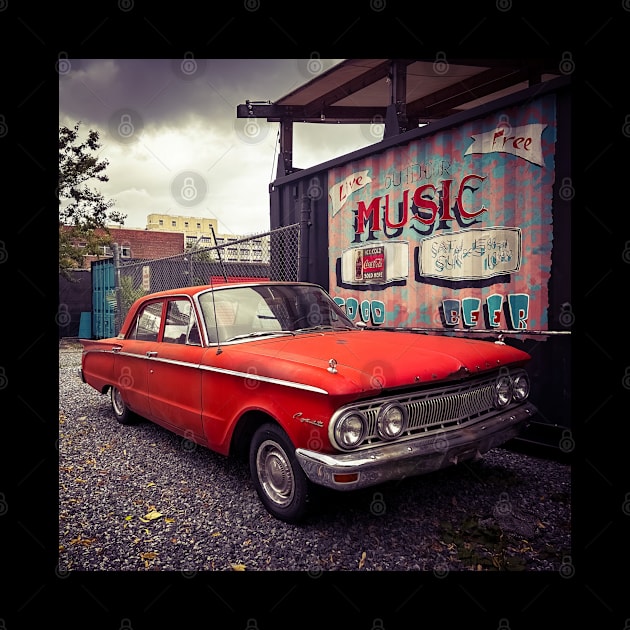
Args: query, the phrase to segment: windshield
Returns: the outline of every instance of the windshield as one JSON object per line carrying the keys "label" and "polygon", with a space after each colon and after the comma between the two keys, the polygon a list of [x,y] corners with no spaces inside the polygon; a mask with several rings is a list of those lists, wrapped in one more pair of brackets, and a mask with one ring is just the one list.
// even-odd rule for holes
{"label": "windshield", "polygon": [[354,325],[323,289],[312,285],[290,285],[271,284],[267,285],[220,288],[202,294],[199,300],[209,338],[211,343],[226,342],[231,340],[277,334],[291,335],[318,329],[329,329],[340,330],[355,329]]}

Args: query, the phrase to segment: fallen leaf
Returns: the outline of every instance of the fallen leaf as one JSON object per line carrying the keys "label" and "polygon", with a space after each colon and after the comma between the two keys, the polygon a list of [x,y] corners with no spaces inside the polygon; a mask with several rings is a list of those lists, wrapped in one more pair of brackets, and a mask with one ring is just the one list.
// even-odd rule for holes
{"label": "fallen leaf", "polygon": [[165,517],[165,522],[170,523],[176,522],[174,518],[167,517],[166,519]]}
{"label": "fallen leaf", "polygon": [[366,551],[362,552],[358,567],[360,569],[362,569],[365,563],[366,557]]}
{"label": "fallen leaf", "polygon": [[147,485],[147,487],[151,487],[157,485],[153,482],[149,482]]}
{"label": "fallen leaf", "polygon": [[96,541],[96,538],[83,538],[80,534],[79,536],[71,540],[70,543],[74,545],[79,544],[84,546],[88,546],[92,544],[92,543]]}
{"label": "fallen leaf", "polygon": [[145,513],[144,519],[140,519],[144,522],[157,519],[163,516],[163,514],[155,510],[151,510],[151,511],[146,514]]}
{"label": "fallen leaf", "polygon": [[220,537],[222,534],[219,532],[213,532],[212,535],[212,537]]}
{"label": "fallen leaf", "polygon": [[243,564],[231,564],[232,569],[235,571],[244,571],[246,570],[246,566]]}
{"label": "fallen leaf", "polygon": [[144,552],[140,554],[140,555],[143,560],[152,560],[156,558],[159,554],[156,552]]}

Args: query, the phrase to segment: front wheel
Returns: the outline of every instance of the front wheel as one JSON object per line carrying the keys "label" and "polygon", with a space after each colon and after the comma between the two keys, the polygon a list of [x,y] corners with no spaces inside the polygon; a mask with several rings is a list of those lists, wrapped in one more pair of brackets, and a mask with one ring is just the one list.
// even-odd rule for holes
{"label": "front wheel", "polygon": [[303,519],[308,509],[310,484],[295,457],[295,447],[281,428],[273,424],[264,424],[255,432],[250,446],[249,463],[251,476],[257,492],[265,508],[275,517],[285,522],[296,523]]}
{"label": "front wheel", "polygon": [[120,390],[116,387],[111,387],[110,392],[111,402],[114,415],[116,419],[120,424],[125,425],[133,424],[136,419],[133,413],[129,409],[122,396]]}

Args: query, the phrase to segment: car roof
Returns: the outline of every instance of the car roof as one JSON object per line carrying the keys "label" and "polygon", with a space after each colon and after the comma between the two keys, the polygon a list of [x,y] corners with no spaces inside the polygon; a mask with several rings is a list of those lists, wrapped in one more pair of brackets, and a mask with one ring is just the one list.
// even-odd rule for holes
{"label": "car roof", "polygon": [[309,282],[285,281],[267,281],[253,282],[249,281],[244,283],[234,282],[219,282],[211,284],[188,286],[170,289],[165,290],[148,294],[140,298],[143,300],[176,295],[187,295],[191,296],[210,289],[220,289],[242,287],[278,285],[291,285],[314,286],[319,286]]}

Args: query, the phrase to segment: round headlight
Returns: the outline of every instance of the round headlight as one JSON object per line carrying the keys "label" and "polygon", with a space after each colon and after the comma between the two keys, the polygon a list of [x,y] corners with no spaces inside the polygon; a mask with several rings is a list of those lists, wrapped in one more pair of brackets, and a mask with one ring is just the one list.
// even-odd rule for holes
{"label": "round headlight", "polygon": [[377,429],[379,434],[383,439],[390,440],[398,437],[407,429],[407,414],[405,408],[397,404],[392,403],[383,406],[379,412],[377,420]]}
{"label": "round headlight", "polygon": [[504,407],[509,404],[512,398],[512,381],[510,377],[506,375],[497,377],[495,384],[495,406],[498,408]]}
{"label": "round headlight", "polygon": [[339,446],[344,449],[351,449],[360,445],[364,438],[367,428],[367,421],[364,415],[357,411],[353,411],[344,415],[337,421],[334,432],[336,441]]}
{"label": "round headlight", "polygon": [[513,380],[513,396],[516,401],[522,401],[528,398],[530,391],[530,384],[528,376],[525,372],[516,375]]}

